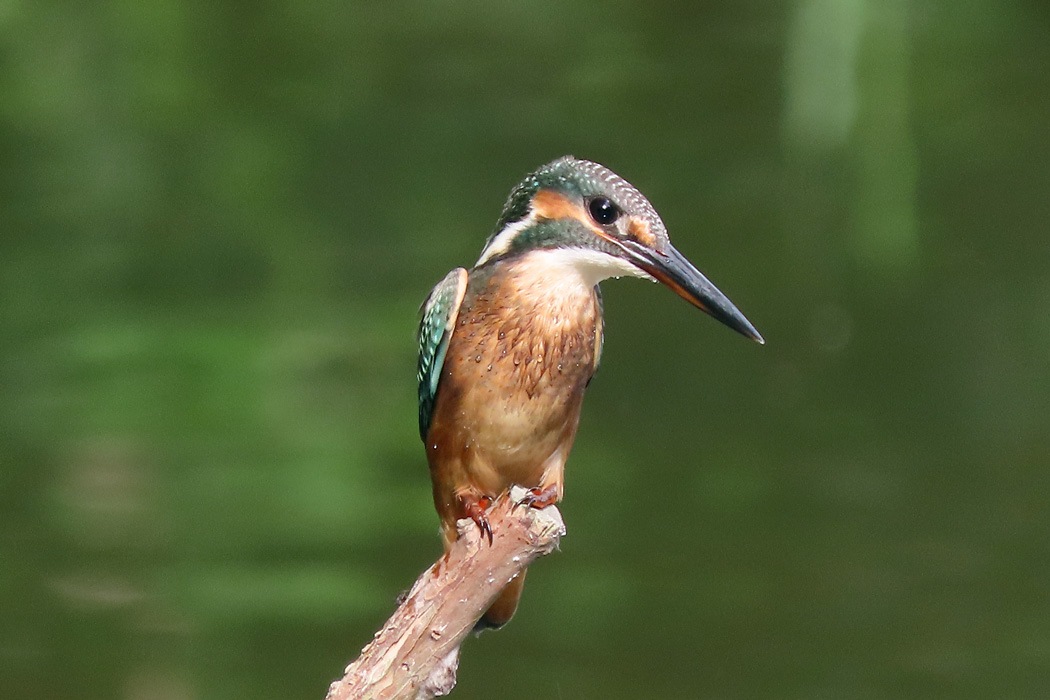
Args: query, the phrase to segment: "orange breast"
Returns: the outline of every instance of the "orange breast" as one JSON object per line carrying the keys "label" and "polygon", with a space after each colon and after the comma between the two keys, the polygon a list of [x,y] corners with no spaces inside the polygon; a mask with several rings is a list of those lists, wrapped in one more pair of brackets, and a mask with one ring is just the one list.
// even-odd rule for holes
{"label": "orange breast", "polygon": [[495,496],[511,485],[538,486],[546,461],[559,451],[566,455],[576,432],[584,389],[593,372],[600,308],[593,288],[570,280],[544,279],[544,270],[520,264],[483,279],[472,279],[455,327],[442,372],[427,447],[437,492],[438,480],[451,481],[445,487],[473,486]]}

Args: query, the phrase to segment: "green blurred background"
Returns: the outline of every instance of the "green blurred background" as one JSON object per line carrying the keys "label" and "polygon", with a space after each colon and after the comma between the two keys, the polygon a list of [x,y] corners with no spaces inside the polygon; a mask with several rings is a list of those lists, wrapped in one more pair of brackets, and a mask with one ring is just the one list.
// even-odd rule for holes
{"label": "green blurred background", "polygon": [[634,182],[659,208],[676,243],[752,318],[769,345],[751,345],[659,287],[629,280],[604,285],[608,343],[568,468],[563,551],[534,565],[519,614],[505,630],[467,642],[455,698],[1046,698],[1050,696],[1050,9],[1043,0],[839,0],[664,2],[250,2],[0,0],[0,695],[7,700],[320,698],[440,548],[416,420],[414,336],[419,302],[450,267],[473,263],[509,189],[529,170],[565,152],[600,161]]}

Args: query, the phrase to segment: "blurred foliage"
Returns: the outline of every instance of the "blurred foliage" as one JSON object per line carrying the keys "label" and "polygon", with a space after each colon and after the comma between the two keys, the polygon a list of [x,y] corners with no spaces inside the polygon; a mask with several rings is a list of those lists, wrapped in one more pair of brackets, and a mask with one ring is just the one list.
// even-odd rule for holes
{"label": "blurred foliage", "polygon": [[754,348],[657,287],[627,282],[606,284],[607,344],[568,471],[564,551],[534,567],[519,615],[507,629],[467,644],[456,698],[504,697],[1035,698],[1050,694],[1050,502],[1050,255],[1045,233],[1050,214],[1050,9],[1031,0],[624,3],[555,2],[259,3],[0,1],[0,564],[0,696],[15,698],[318,698],[439,548],[424,456],[415,431],[414,333],[418,303],[449,268],[474,260],[508,190],[529,169],[566,152],[601,161],[639,185],[662,213],[677,244],[741,306],[770,342]]}

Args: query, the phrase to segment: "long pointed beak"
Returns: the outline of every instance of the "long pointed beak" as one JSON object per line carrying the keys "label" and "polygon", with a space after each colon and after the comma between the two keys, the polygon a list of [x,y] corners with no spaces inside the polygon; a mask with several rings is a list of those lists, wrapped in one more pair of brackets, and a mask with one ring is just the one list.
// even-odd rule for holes
{"label": "long pointed beak", "polygon": [[639,246],[632,246],[636,264],[660,282],[667,286],[684,299],[729,327],[761,344],[766,343],[760,333],[723,293],[719,290],[679,252],[672,246],[668,245],[666,251],[658,252]]}

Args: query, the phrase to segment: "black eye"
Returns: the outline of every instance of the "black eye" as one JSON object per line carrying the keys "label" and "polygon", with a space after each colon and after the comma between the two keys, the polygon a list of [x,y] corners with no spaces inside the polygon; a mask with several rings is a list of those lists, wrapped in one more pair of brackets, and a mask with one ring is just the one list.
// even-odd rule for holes
{"label": "black eye", "polygon": [[607,198],[598,196],[591,200],[588,205],[589,212],[593,220],[600,226],[607,226],[612,224],[619,218],[621,211],[617,205]]}

